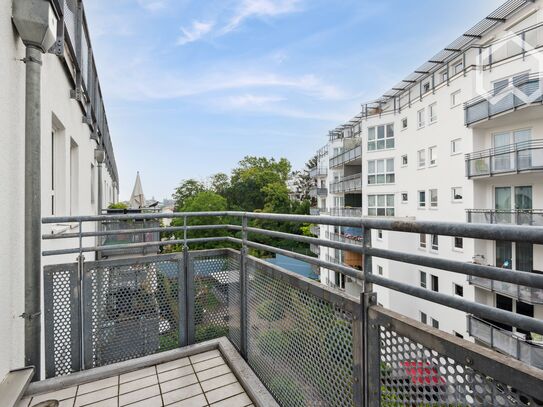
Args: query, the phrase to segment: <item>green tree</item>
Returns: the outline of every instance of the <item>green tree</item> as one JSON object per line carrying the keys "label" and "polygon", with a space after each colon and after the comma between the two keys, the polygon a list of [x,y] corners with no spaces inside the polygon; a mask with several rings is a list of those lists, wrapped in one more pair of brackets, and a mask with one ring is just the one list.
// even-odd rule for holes
{"label": "green tree", "polygon": [[224,197],[226,197],[230,186],[230,179],[228,175],[224,173],[219,173],[212,175],[209,179],[209,188],[211,191]]}
{"label": "green tree", "polygon": [[172,197],[175,202],[175,210],[179,212],[181,208],[183,208],[187,199],[194,197],[201,192],[205,191],[205,186],[200,181],[193,179],[187,179],[182,181],[179,187],[177,187]]}

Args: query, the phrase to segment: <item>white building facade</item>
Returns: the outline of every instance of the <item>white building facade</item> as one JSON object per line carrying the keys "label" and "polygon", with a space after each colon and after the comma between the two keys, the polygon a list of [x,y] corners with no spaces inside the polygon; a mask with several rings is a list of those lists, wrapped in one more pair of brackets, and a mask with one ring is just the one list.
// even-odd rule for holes
{"label": "white building facade", "polygon": [[[50,25],[56,29],[57,43],[41,56],[41,98],[36,102],[41,116],[40,149],[41,217],[94,214],[118,199],[118,174],[94,60],[82,2],[78,0],[42,1],[52,8]],[[24,366],[24,334],[24,320],[20,317],[25,311],[25,257],[24,253],[25,197],[25,79],[25,46],[12,19],[13,10],[11,1],[1,1],[0,6],[0,47],[4,54],[0,61],[0,121],[2,125],[0,157],[0,172],[2,176],[0,199],[3,209],[0,219],[3,232],[0,237],[0,342],[0,379],[10,370]],[[71,233],[77,230],[77,225],[43,225],[41,232],[45,234]],[[66,244],[51,240],[42,242],[42,250],[54,249]],[[75,262],[75,256],[66,256],[66,262]],[[48,260],[44,257],[41,265],[47,264]]]}
{"label": "white building facade", "polygon": [[[508,1],[503,5],[440,52],[375,102],[365,104],[362,113],[330,133],[326,156],[319,156],[319,167],[327,166],[326,174],[315,174],[316,182],[329,188],[316,202],[320,213],[348,216],[382,216],[416,220],[543,225],[543,109],[542,105],[543,75],[543,1]],[[541,319],[543,315],[543,292],[509,284],[474,278],[434,269],[374,258],[372,272],[403,282]],[[542,246],[425,235],[414,240],[413,235],[373,230],[372,241],[374,247],[500,267],[537,273],[543,272],[543,250]],[[527,332],[512,332],[510,327],[474,319],[459,311],[377,287],[379,302],[389,308],[458,336],[474,339],[509,354],[540,339]],[[351,254],[320,247],[318,252],[321,259],[361,268],[362,259]],[[361,286],[332,271],[321,269],[321,282],[357,294]],[[342,239],[351,243],[360,241],[361,231],[337,230],[318,230],[320,238]],[[487,343],[496,335],[501,335],[507,344]]]}

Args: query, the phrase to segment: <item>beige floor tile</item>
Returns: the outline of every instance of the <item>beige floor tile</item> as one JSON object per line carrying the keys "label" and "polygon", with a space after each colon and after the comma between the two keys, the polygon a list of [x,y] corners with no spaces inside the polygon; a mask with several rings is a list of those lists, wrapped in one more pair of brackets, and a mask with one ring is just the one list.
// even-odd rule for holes
{"label": "beige floor tile", "polygon": [[118,399],[119,398],[115,397],[113,398],[112,398],[100,401],[99,402],[84,406],[87,407],[117,407],[118,405]]}
{"label": "beige floor tile", "polygon": [[167,406],[168,407],[203,407],[207,406],[207,401],[203,394],[201,394],[194,397],[189,398],[181,401],[176,402]]}
{"label": "beige floor tile", "polygon": [[53,392],[34,396],[32,397],[31,406],[39,403],[43,401],[52,400],[58,400],[60,401],[66,399],[73,398],[76,396],[77,386],[72,387]]}
{"label": "beige floor tile", "polygon": [[171,404],[178,401],[193,397],[197,395],[202,393],[201,386],[198,383],[191,385],[169,392],[162,394],[163,400],[165,405]]}
{"label": "beige floor tile", "polygon": [[30,397],[25,397],[27,398],[24,398],[18,402],[17,407],[28,407],[30,403],[31,399]]}
{"label": "beige floor tile", "polygon": [[202,389],[206,392],[238,381],[233,373],[228,373],[228,374],[220,376],[201,382]]}
{"label": "beige floor tile", "polygon": [[111,387],[82,395],[77,395],[74,407],[78,407],[104,400],[111,398],[118,397],[118,388],[117,386]]}
{"label": "beige floor tile", "polygon": [[252,402],[245,392],[237,395],[230,398],[225,399],[218,402],[210,405],[212,407],[245,407],[251,404]]}
{"label": "beige floor tile", "polygon": [[219,401],[233,396],[244,392],[244,390],[240,384],[236,382],[232,384],[210,391],[205,393],[209,403],[211,404]]}
{"label": "beige floor tile", "polygon": [[162,393],[165,393],[171,391],[188,386],[194,384],[198,382],[197,378],[195,374],[191,374],[186,376],[181,377],[168,381],[160,383],[160,388]]}
{"label": "beige floor tile", "polygon": [[149,376],[136,380],[121,384],[119,390],[119,394],[123,394],[141,389],[154,385],[158,384],[158,377],[155,375]]}
{"label": "beige floor tile", "polygon": [[161,396],[155,396],[148,399],[142,400],[138,402],[129,405],[128,407],[162,407],[163,405]]}
{"label": "beige floor tile", "polygon": [[213,350],[206,352],[202,353],[192,356],[190,356],[190,360],[193,364],[201,362],[205,360],[210,359],[217,357],[222,357],[222,356],[218,350]]}
{"label": "beige floor tile", "polygon": [[118,380],[119,380],[118,376],[112,377],[96,381],[80,385],[79,386],[77,391],[77,395],[81,395],[92,392],[109,387],[116,386],[118,385]]}
{"label": "beige floor tile", "polygon": [[156,375],[156,371],[155,366],[151,366],[151,367],[146,368],[127,373],[120,376],[120,383],[123,383],[143,378],[148,376],[155,375]]}
{"label": "beige floor tile", "polygon": [[171,370],[161,373],[159,373],[159,381],[162,382],[168,381],[177,378],[192,374],[194,373],[194,371],[191,365],[187,365],[189,366],[186,366]]}
{"label": "beige floor tile", "polygon": [[220,366],[213,368],[200,372],[197,373],[197,376],[200,381],[203,381],[211,379],[211,378],[226,374],[231,372],[230,368],[225,364]]}
{"label": "beige floor tile", "polygon": [[197,372],[205,370],[221,365],[225,364],[224,360],[220,357],[216,357],[216,358],[209,359],[201,362],[193,364],[194,370]]}
{"label": "beige floor tile", "polygon": [[159,386],[157,385],[152,386],[137,390],[129,393],[123,394],[119,396],[119,406],[122,406],[146,399],[154,397],[160,394]]}
{"label": "beige floor tile", "polygon": [[190,363],[189,359],[187,358],[182,358],[165,363],[157,365],[156,367],[158,372],[163,372],[177,368],[189,365]]}

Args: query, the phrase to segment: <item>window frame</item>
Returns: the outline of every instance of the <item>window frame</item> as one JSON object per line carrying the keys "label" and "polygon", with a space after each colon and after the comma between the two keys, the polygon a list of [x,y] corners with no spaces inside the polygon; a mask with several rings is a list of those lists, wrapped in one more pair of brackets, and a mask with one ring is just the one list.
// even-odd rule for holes
{"label": "window frame", "polygon": [[438,292],[439,294],[439,277],[435,275],[431,274],[430,275],[430,289],[434,292]]}
{"label": "window frame", "polygon": [[[451,201],[454,203],[459,203],[463,202],[463,187],[459,186],[461,187],[451,187]],[[455,192],[456,190],[460,190],[461,194],[460,193],[461,198],[457,199],[456,196],[457,195]]]}
{"label": "window frame", "polygon": [[[368,127],[368,131],[367,150],[369,152],[377,151],[390,150],[395,148],[395,138],[394,123],[389,123],[387,124],[379,125]],[[380,137],[380,128],[384,129],[383,130],[383,137]],[[383,147],[379,148],[379,143],[381,140],[383,144]]]}
{"label": "window frame", "polygon": [[[372,194],[368,196],[368,216],[391,217],[395,216],[395,194]],[[379,197],[383,197],[384,201],[384,205],[379,205]],[[392,199],[393,205],[389,205],[389,199]],[[379,214],[379,210],[384,211],[384,214]],[[374,201],[373,203],[370,201]]]}
{"label": "window frame", "polygon": [[[429,205],[430,209],[437,209],[438,207],[438,190],[437,188],[433,188],[428,190],[428,194],[430,199]],[[433,196],[434,192],[436,194]],[[435,196],[435,200],[433,199]]]}
{"label": "window frame", "polygon": [[437,112],[436,110],[437,106],[437,102],[431,103],[433,104],[428,105],[428,121],[429,125],[433,124],[437,122]]}
{"label": "window frame", "polygon": [[[428,148],[428,167],[433,167],[437,165],[437,146],[432,146]],[[433,156],[433,161],[432,159]]]}
{"label": "window frame", "polygon": [[[408,156],[409,155],[405,154],[401,156],[401,167],[407,167],[408,165]],[[405,163],[403,162],[405,161]],[[404,159],[405,157],[405,160]]]}
{"label": "window frame", "polygon": [[[426,168],[426,150],[424,149],[417,151],[417,168],[420,169]],[[422,153],[422,157],[421,156]]]}
{"label": "window frame", "polygon": [[427,247],[427,235],[425,234],[419,234],[419,249],[426,249]]}
{"label": "window frame", "polygon": [[428,288],[428,273],[425,272],[421,270],[419,270],[419,286],[426,289]]}
{"label": "window frame", "polygon": [[455,100],[461,95],[461,89],[451,93],[451,99],[450,101],[451,109],[460,106],[462,103],[463,102]]}
{"label": "window frame", "polygon": [[[464,249],[464,239],[463,237],[455,236],[453,238],[453,250],[456,251],[463,251]],[[457,245],[457,239],[460,239],[461,245],[459,248]]]}
{"label": "window frame", "polygon": [[426,110],[427,109],[423,108],[417,111],[417,128],[420,129],[424,128],[426,124],[425,122],[426,118]]}
{"label": "window frame", "polygon": [[[395,167],[394,158],[386,158],[382,159],[368,160],[367,163],[367,185],[386,185],[395,184]],[[383,172],[378,172],[379,164],[381,161],[382,163]],[[384,182],[376,182],[380,176],[383,177]],[[389,172],[389,163],[392,162],[392,172]],[[373,164],[373,172],[370,172],[370,165]],[[374,181],[373,182],[369,181],[371,176]],[[388,180],[391,179],[391,181]]]}
{"label": "window frame", "polygon": [[430,238],[430,245],[431,251],[436,252],[440,251],[439,250],[439,235],[433,234],[432,234]]}
{"label": "window frame", "polygon": [[[464,297],[464,288],[462,285],[455,283],[453,283],[453,294],[456,296],[460,297]],[[461,293],[459,295],[457,288],[459,288]]]}
{"label": "window frame", "polygon": [[[450,155],[452,156],[461,154],[462,152],[461,144],[462,140],[461,138],[459,138],[451,140],[450,145]],[[458,145],[460,147],[458,150],[457,152],[454,147]]]}
{"label": "window frame", "polygon": [[[408,203],[409,199],[408,194],[409,193],[405,191],[400,193],[401,199],[401,203],[404,204]],[[406,199],[404,199],[404,194],[405,196]]]}
{"label": "window frame", "polygon": [[408,127],[408,117],[403,117],[401,120],[401,130],[406,130]]}
{"label": "window frame", "polygon": [[[419,190],[417,194],[418,196],[418,208],[421,209],[426,209],[427,205],[427,203],[426,190]],[[423,195],[424,199],[422,201],[421,198]]]}
{"label": "window frame", "polygon": [[419,319],[421,323],[426,324],[428,323],[428,315],[426,313],[419,310]]}

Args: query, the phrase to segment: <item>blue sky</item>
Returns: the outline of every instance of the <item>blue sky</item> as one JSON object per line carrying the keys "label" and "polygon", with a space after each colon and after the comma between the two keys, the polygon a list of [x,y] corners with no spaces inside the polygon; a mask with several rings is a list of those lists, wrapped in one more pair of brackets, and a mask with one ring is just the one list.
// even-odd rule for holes
{"label": "blue sky", "polygon": [[361,103],[381,95],[500,4],[500,0],[380,0],[376,1],[358,0],[90,0],[85,3],[95,55],[121,180],[121,199],[129,199],[137,170],[141,174],[144,191],[148,197],[169,198],[180,180],[187,178],[203,179],[217,172],[228,172],[246,155],[289,158],[295,168],[301,168],[316,150],[325,144],[327,131],[358,114]]}

